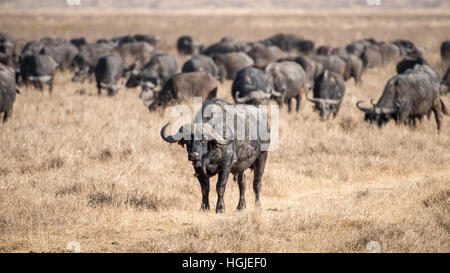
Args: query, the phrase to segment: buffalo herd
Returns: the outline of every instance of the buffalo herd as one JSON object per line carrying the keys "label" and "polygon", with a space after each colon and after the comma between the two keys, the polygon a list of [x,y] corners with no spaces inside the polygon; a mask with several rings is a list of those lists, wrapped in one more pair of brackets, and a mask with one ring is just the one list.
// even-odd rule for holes
{"label": "buffalo herd", "polygon": [[[272,99],[282,108],[285,104],[289,113],[293,99],[298,113],[303,96],[312,104],[323,122],[338,114],[346,92],[345,81],[352,80],[357,86],[362,82],[364,73],[371,69],[395,64],[397,73],[388,80],[378,101],[370,100],[371,107],[365,101],[358,101],[356,107],[363,112],[364,121],[381,126],[392,119],[398,124],[414,126],[426,116],[434,115],[439,132],[441,126],[442,114],[450,115],[441,97],[449,93],[450,81],[450,40],[442,42],[440,53],[443,65],[447,67],[443,76],[424,58],[423,50],[408,40],[380,41],[370,38],[353,41],[344,46],[334,47],[324,45],[316,46],[313,41],[295,34],[280,33],[259,41],[238,41],[231,37],[225,37],[212,44],[203,44],[188,35],[180,36],[175,45],[180,58],[186,60],[183,65],[178,65],[176,56],[163,50],[165,42],[159,35],[128,35],[89,42],[83,37],[68,39],[45,37],[38,40],[28,41],[0,32],[0,112],[5,123],[11,114],[16,95],[20,93],[18,87],[30,85],[41,91],[47,89],[52,93],[54,75],[59,71],[70,71],[73,82],[95,81],[99,96],[105,89],[108,96],[114,96],[120,89],[140,87],[141,91],[139,97],[150,112],[193,97],[201,97],[205,102],[202,110],[212,107],[234,115],[246,125],[253,120],[260,120],[258,106],[267,105]],[[258,203],[263,173],[268,151],[263,148],[271,139],[257,137],[248,141],[236,138],[236,130],[226,131],[237,126],[216,117],[213,124],[223,128],[227,138],[208,120],[197,115],[194,122],[181,126],[175,134],[167,134],[169,123],[162,128],[161,137],[167,142],[185,146],[202,189],[202,209],[209,209],[209,178],[218,174],[217,190],[218,196],[216,212],[223,212],[225,208],[223,197],[228,176],[232,173],[240,188],[239,210],[245,208],[245,194],[244,171],[251,168],[254,172],[253,189]],[[231,93],[234,103],[217,98],[218,85],[226,80],[232,80]]]}

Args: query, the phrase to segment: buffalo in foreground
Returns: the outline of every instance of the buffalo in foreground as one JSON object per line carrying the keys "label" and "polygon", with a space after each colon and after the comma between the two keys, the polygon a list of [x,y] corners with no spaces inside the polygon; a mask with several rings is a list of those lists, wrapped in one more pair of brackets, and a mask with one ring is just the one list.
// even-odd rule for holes
{"label": "buffalo in foreground", "polygon": [[[170,123],[164,125],[160,132],[162,139],[169,143],[177,143],[183,146],[186,145],[188,160],[192,162],[196,176],[200,184],[202,193],[202,201],[201,210],[210,210],[209,200],[210,178],[218,174],[216,189],[218,197],[216,208],[216,213],[225,213],[224,194],[229,174],[233,175],[239,186],[240,197],[237,209],[241,210],[246,207],[245,194],[245,181],[244,171],[251,168],[254,174],[253,183],[256,204],[259,205],[260,199],[261,182],[268,154],[268,148],[270,140],[270,130],[266,126],[268,134],[251,136],[249,132],[261,131],[256,129],[258,123],[267,125],[267,118],[262,115],[254,105],[234,105],[220,99],[214,99],[204,104],[201,112],[197,113],[193,123],[182,125],[174,135],[168,135],[167,130]],[[241,139],[239,129],[242,124],[246,134]],[[226,116],[233,116],[231,120],[227,120]]]}

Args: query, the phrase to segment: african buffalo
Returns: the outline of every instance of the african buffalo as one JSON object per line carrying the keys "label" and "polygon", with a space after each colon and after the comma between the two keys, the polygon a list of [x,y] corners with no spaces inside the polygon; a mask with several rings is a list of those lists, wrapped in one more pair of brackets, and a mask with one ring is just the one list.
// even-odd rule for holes
{"label": "african buffalo", "polygon": [[[251,168],[254,174],[253,183],[256,205],[260,206],[260,198],[261,182],[268,154],[268,147],[270,140],[269,135],[259,133],[252,137],[245,134],[241,137],[239,126],[243,127],[245,132],[249,132],[265,121],[268,129],[267,119],[258,110],[254,105],[234,105],[219,99],[213,99],[204,104],[201,112],[197,113],[193,123],[182,125],[175,134],[169,136],[166,132],[170,122],[163,126],[160,133],[163,140],[169,143],[177,143],[183,146],[186,145],[188,160],[192,162],[196,176],[201,186],[202,196],[201,210],[210,210],[209,200],[210,178],[218,174],[216,188],[218,199],[215,213],[225,213],[224,194],[228,178],[231,172],[238,184],[240,196],[237,211],[246,208],[244,171]],[[214,113],[209,120],[206,113]],[[232,120],[226,119],[230,116],[234,117]]]}
{"label": "african buffalo", "polygon": [[89,43],[84,45],[80,48],[79,53],[73,60],[73,66],[76,70],[72,79],[73,82],[83,82],[87,79],[94,74],[94,70],[96,66],[99,59],[104,56],[112,54],[115,47],[108,43]]}
{"label": "african buffalo", "polygon": [[263,104],[268,104],[271,97],[274,96],[279,96],[280,94],[273,91],[273,90],[270,86],[267,75],[263,70],[253,67],[247,67],[238,72],[236,77],[233,82],[231,91],[233,99],[237,103],[248,104],[252,104],[257,106]]}
{"label": "african buffalo", "polygon": [[317,71],[316,75],[320,75],[324,70],[328,70],[334,72],[343,76],[345,72],[346,68],[346,63],[344,60],[337,56],[331,55],[332,56],[327,56],[317,55],[312,58],[314,61],[321,64],[322,71]]}
{"label": "african buffalo", "polygon": [[136,71],[131,74],[128,79],[126,83],[126,87],[134,87],[138,86],[143,82],[149,82],[159,88],[165,84],[177,71],[178,66],[175,57],[170,54],[164,53],[154,55],[148,63],[144,65],[140,71]]}
{"label": "african buffalo", "polygon": [[183,64],[182,68],[182,72],[184,73],[191,72],[201,72],[201,71],[210,73],[213,77],[221,81],[224,80],[220,77],[219,72],[219,70],[216,64],[213,59],[206,55],[201,54],[197,54],[193,56]]}
{"label": "african buffalo", "polygon": [[268,65],[265,70],[269,84],[280,96],[274,97],[281,109],[284,102],[288,105],[288,112],[291,112],[291,102],[294,97],[296,100],[296,111],[299,111],[301,102],[301,98],[305,91],[311,87],[308,77],[301,65],[295,62],[276,62]]}
{"label": "african buffalo", "polygon": [[35,88],[38,88],[41,92],[43,89],[43,84],[47,84],[49,88],[49,92],[51,93],[53,88],[53,84],[54,72],[58,65],[52,58],[46,55],[35,54],[25,56],[20,62],[20,83],[24,83],[27,86],[29,82],[33,84]]}
{"label": "african buffalo", "polygon": [[365,121],[378,124],[380,127],[391,119],[396,120],[397,124],[412,122],[412,125],[415,125],[415,118],[421,120],[425,115],[429,115],[432,111],[435,116],[438,131],[440,130],[441,124],[442,113],[448,115],[447,109],[440,97],[439,90],[440,83],[433,74],[432,70],[425,65],[417,65],[404,73],[398,74],[388,80],[382,95],[376,104],[371,101],[373,108],[365,108],[360,106],[361,100],[356,105],[359,109],[365,113]]}
{"label": "african buffalo", "polygon": [[123,62],[121,58],[113,55],[109,55],[100,58],[95,68],[95,75],[97,86],[98,91],[98,95],[101,95],[101,89],[104,88],[107,90],[108,97],[109,96],[115,95],[122,86],[118,83],[123,73]]}
{"label": "african buffalo", "polygon": [[188,98],[198,97],[202,97],[203,101],[204,101],[214,98],[217,94],[218,82],[208,72],[191,72],[187,73],[180,73],[173,76],[168,80],[161,90],[157,90],[155,86],[150,82],[142,83],[142,90],[140,94],[140,98],[146,107],[148,107],[151,112],[159,108],[164,107],[171,103],[180,102]]}
{"label": "african buffalo", "polygon": [[313,90],[314,98],[308,97],[309,91],[306,94],[306,99],[311,102],[315,104],[315,109],[319,111],[319,113],[321,120],[327,120],[330,114],[333,114],[333,119],[337,114],[345,94],[345,86],[343,77],[339,74],[326,70],[316,79]]}
{"label": "african buffalo", "polygon": [[450,61],[450,40],[446,40],[441,44],[440,51],[442,60],[446,62]]}
{"label": "african buffalo", "polygon": [[286,53],[276,46],[266,46],[260,43],[257,43],[253,45],[253,47],[246,54],[252,58],[254,62],[254,66],[258,68],[263,69],[270,63],[274,62],[286,56]]}
{"label": "african buffalo", "polygon": [[442,79],[440,90],[441,95],[445,95],[449,93],[450,89],[450,64],[447,70]]}
{"label": "african buffalo", "polygon": [[194,41],[192,37],[188,35],[185,35],[178,38],[176,46],[177,46],[177,50],[180,55],[193,55],[198,53],[200,49],[200,46]]}
{"label": "african buffalo", "polygon": [[225,79],[234,80],[238,72],[244,68],[249,67],[254,65],[254,61],[244,52],[231,52],[233,53],[216,54],[212,56],[212,57],[218,68],[219,72],[220,78]]}

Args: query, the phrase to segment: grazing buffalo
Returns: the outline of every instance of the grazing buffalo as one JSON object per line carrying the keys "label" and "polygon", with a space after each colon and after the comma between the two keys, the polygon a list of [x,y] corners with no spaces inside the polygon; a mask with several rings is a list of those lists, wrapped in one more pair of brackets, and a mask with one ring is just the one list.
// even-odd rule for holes
{"label": "grazing buffalo", "polygon": [[424,116],[434,112],[438,130],[439,132],[441,125],[442,112],[448,116],[448,110],[440,97],[439,90],[439,82],[427,66],[418,65],[413,69],[411,69],[402,74],[398,74],[390,79],[387,83],[381,97],[376,104],[371,101],[373,108],[365,108],[360,106],[361,100],[355,105],[365,113],[365,121],[378,124],[380,127],[391,119],[395,119],[398,124],[409,122],[415,125],[415,118],[421,120]]}
{"label": "grazing buffalo", "polygon": [[408,70],[411,69],[413,69],[417,64],[422,65],[428,65],[428,62],[424,59],[420,57],[416,58],[404,57],[401,61],[397,63],[396,68],[397,74],[403,73]]}
{"label": "grazing buffalo", "polygon": [[315,104],[315,109],[319,111],[319,113],[321,120],[327,120],[330,114],[333,114],[333,119],[337,114],[344,97],[345,91],[345,86],[344,81],[341,75],[327,70],[325,70],[316,80],[313,88],[314,98],[308,97],[309,91],[306,94],[306,99],[311,102]]}
{"label": "grazing buffalo", "polygon": [[245,45],[242,43],[234,41],[234,39],[227,37],[225,37],[220,41],[209,46],[204,49],[201,53],[205,55],[212,56],[216,54],[222,54],[236,52],[241,52],[245,51]]}
{"label": "grazing buffalo", "polygon": [[274,62],[286,56],[286,53],[276,46],[266,46],[260,43],[256,43],[247,53],[253,60],[254,62],[254,66],[258,68],[263,69],[270,63]]}
{"label": "grazing buffalo", "polygon": [[318,63],[321,64],[322,71],[317,71],[317,75],[320,75],[324,70],[328,70],[332,72],[334,72],[343,76],[345,72],[346,68],[346,63],[344,60],[337,56],[332,55],[330,56],[324,56],[318,55],[313,57],[313,60]]}
{"label": "grazing buffalo", "polygon": [[3,122],[6,122],[11,114],[16,95],[20,91],[16,87],[15,72],[12,68],[2,64],[0,64],[0,116],[3,112]]}
{"label": "grazing buffalo", "polygon": [[383,57],[381,52],[378,46],[374,45],[369,45],[371,46],[366,46],[364,51],[361,56],[361,59],[363,63],[363,67],[366,68],[374,68],[382,65],[383,63]]}
{"label": "grazing buffalo", "polygon": [[[253,137],[249,137],[246,133],[243,138],[240,129],[241,125],[247,133],[258,126],[262,126],[264,120],[268,129],[267,118],[262,115],[254,105],[234,105],[219,99],[214,99],[204,104],[201,112],[197,113],[194,123],[183,125],[174,135],[167,135],[167,130],[169,123],[162,128],[160,133],[163,140],[169,143],[177,143],[183,146],[186,145],[188,160],[192,162],[196,176],[200,184],[202,193],[202,201],[201,210],[210,210],[209,200],[210,178],[218,174],[216,188],[218,199],[215,213],[225,213],[224,194],[228,178],[231,172],[238,184],[240,196],[237,211],[246,208],[245,193],[245,180],[244,171],[251,168],[254,174],[253,183],[253,189],[257,206],[260,204],[260,197],[261,183],[268,154],[268,147],[270,140],[269,131],[268,135],[259,133]],[[214,113],[213,117],[209,119],[201,113]],[[233,116],[232,120],[227,119],[228,116]]]}
{"label": "grazing buffalo", "polygon": [[361,59],[352,54],[344,54],[346,55],[341,55],[340,58],[345,61],[346,65],[345,70],[343,76],[344,80],[346,81],[351,78],[353,78],[356,84],[360,83],[363,72],[363,63]]}
{"label": "grazing buffalo", "polygon": [[108,97],[109,96],[115,95],[122,86],[118,83],[123,73],[123,62],[121,58],[113,55],[109,55],[100,58],[95,68],[95,75],[97,86],[98,91],[98,95],[101,95],[101,89],[103,88],[107,90]]}
{"label": "grazing buffalo", "polygon": [[184,73],[191,72],[206,72],[210,73],[213,77],[221,81],[224,80],[220,77],[219,72],[219,70],[216,64],[213,59],[206,55],[201,54],[197,54],[193,56],[183,64],[182,68],[182,72]]}
{"label": "grazing buffalo", "polygon": [[419,50],[413,42],[408,40],[402,39],[398,39],[390,43],[395,45],[399,48],[400,52],[400,56],[404,57],[407,56],[412,58],[423,57],[422,54],[421,50]]}
{"label": "grazing buffalo", "polygon": [[77,38],[73,38],[69,41],[78,48],[80,49],[83,45],[87,44],[87,42],[85,38],[84,37],[81,37]]}
{"label": "grazing buffalo", "polygon": [[324,56],[330,55],[332,50],[330,46],[327,46],[323,45],[321,46],[316,49],[316,55],[326,55]]}
{"label": "grazing buffalo", "polygon": [[170,54],[163,53],[154,55],[151,59],[140,71],[132,73],[127,80],[126,87],[134,87],[138,86],[144,82],[146,83],[150,83],[158,88],[164,85],[177,71],[178,66],[176,60],[174,56]]}
{"label": "grazing buffalo", "polygon": [[269,84],[273,89],[275,91],[281,95],[275,98],[281,108],[284,102],[288,105],[288,111],[291,112],[291,102],[294,97],[296,100],[296,111],[298,112],[300,108],[301,100],[302,95],[304,94],[305,90],[311,88],[311,84],[308,79],[308,77],[301,65],[295,62],[280,62],[272,63],[267,66],[265,70],[268,80]]}
{"label": "grazing buffalo", "polygon": [[445,40],[441,45],[440,51],[442,60],[446,62],[450,61],[450,40]]}
{"label": "grazing buffalo", "polygon": [[261,105],[268,104],[271,97],[273,96],[277,96],[281,95],[275,92],[274,92],[269,83],[268,78],[266,74],[263,70],[253,67],[248,67],[241,70],[237,75],[233,82],[232,87],[232,97],[236,103],[246,104]]}
{"label": "grazing buffalo", "polygon": [[125,43],[121,44],[117,49],[124,62],[124,67],[128,67],[134,63],[145,64],[149,61],[153,55],[154,51],[154,47],[146,42],[140,41],[135,41],[137,42]]}
{"label": "grazing buffalo", "polygon": [[49,92],[52,92],[53,88],[53,84],[54,72],[58,65],[52,58],[46,55],[35,54],[26,56],[20,61],[20,83],[27,85],[30,83],[32,83],[36,89],[37,87],[41,92],[43,89],[43,85],[47,84],[49,88]]}
{"label": "grazing buffalo", "polygon": [[115,47],[108,43],[90,43],[84,45],[80,48],[79,53],[73,60],[73,65],[76,70],[72,79],[73,82],[83,82],[87,79],[93,74],[98,61],[101,57],[112,54]]}
{"label": "grazing buffalo", "polygon": [[200,46],[194,41],[192,37],[188,35],[184,35],[184,36],[179,37],[177,41],[177,50],[180,55],[193,55],[198,53],[200,49]]}
{"label": "grazing buffalo", "polygon": [[220,78],[225,79],[234,80],[238,72],[243,69],[254,65],[254,61],[244,52],[231,52],[233,53],[217,54],[213,55],[213,59],[217,66],[219,71]]}
{"label": "grazing buffalo", "polygon": [[298,44],[305,39],[295,34],[290,34],[280,33],[272,36],[262,41],[262,43],[266,45],[266,46],[273,45],[278,47],[282,50],[288,52],[293,50],[298,49]]}
{"label": "grazing buffalo", "polygon": [[301,40],[297,43],[296,48],[298,52],[304,55],[310,56],[314,54],[315,50],[315,44],[313,41],[304,39],[306,40]]}
{"label": "grazing buffalo", "polygon": [[396,45],[392,43],[386,42],[380,42],[379,45],[379,49],[382,55],[383,61],[383,63],[396,62],[401,56],[400,48]]}
{"label": "grazing buffalo", "polygon": [[157,90],[151,82],[143,83],[140,98],[146,107],[148,107],[151,112],[159,108],[164,107],[172,103],[180,102],[188,98],[198,97],[202,97],[203,101],[205,101],[216,97],[217,93],[218,83],[216,79],[206,72],[192,72],[188,73],[183,73],[177,74],[170,78],[161,90]]}

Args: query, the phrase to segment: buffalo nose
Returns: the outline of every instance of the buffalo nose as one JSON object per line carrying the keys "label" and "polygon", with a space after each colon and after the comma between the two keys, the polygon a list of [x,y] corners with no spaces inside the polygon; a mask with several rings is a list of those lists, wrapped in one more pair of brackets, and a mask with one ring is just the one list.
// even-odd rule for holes
{"label": "buffalo nose", "polygon": [[191,161],[198,161],[200,158],[199,154],[195,152],[194,152],[190,154],[189,153],[188,159]]}

